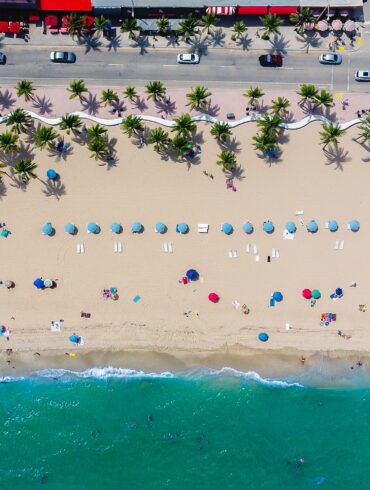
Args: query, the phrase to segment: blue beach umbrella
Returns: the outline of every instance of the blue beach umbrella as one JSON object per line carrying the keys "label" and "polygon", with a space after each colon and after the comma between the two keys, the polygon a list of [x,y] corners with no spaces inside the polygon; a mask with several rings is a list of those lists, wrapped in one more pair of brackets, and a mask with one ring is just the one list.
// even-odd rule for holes
{"label": "blue beach umbrella", "polygon": [[351,220],[348,224],[351,231],[355,232],[359,231],[360,227],[360,225],[359,221],[355,220]]}
{"label": "blue beach umbrella", "polygon": [[197,271],[193,269],[191,269],[186,272],[186,276],[189,280],[194,281],[198,279],[199,275]]}
{"label": "blue beach umbrella", "polygon": [[155,228],[156,232],[163,234],[164,233],[168,230],[167,229],[166,225],[160,222],[158,222],[157,224],[156,222]]}
{"label": "blue beach umbrella", "polygon": [[275,291],[273,294],[273,299],[278,302],[279,302],[283,300],[283,296],[281,292],[279,291]]}
{"label": "blue beach umbrella", "polygon": [[343,296],[343,290],[340,288],[336,288],[335,292],[336,296],[340,297]]}
{"label": "blue beach umbrella", "polygon": [[316,233],[318,230],[318,226],[315,220],[311,220],[307,225],[307,230],[311,233]]}
{"label": "blue beach umbrella", "polygon": [[52,225],[49,221],[48,223],[45,223],[42,228],[42,234],[50,236],[51,235],[53,231]]}
{"label": "blue beach umbrella", "polygon": [[258,335],[258,339],[262,342],[264,342],[268,341],[269,337],[267,333],[263,332]]}
{"label": "blue beach umbrella", "polygon": [[254,229],[252,223],[251,223],[248,221],[243,224],[243,231],[248,234],[249,234],[253,233]]}
{"label": "blue beach umbrella", "polygon": [[70,341],[74,343],[78,343],[79,339],[80,338],[76,335],[74,334],[70,336],[69,339]]}
{"label": "blue beach umbrella", "polygon": [[111,233],[112,232],[117,234],[121,233],[122,229],[122,227],[120,223],[116,222],[112,222],[110,226]]}
{"label": "blue beach umbrella", "polygon": [[292,234],[296,232],[296,226],[294,222],[290,221],[288,222],[287,222],[286,226],[286,230],[290,233]]}
{"label": "blue beach umbrella", "polygon": [[34,286],[38,289],[42,289],[44,287],[44,283],[42,279],[41,278],[37,278],[34,282]]}
{"label": "blue beach umbrella", "polygon": [[334,232],[338,230],[338,224],[336,220],[330,220],[328,223],[328,229],[332,232]]}
{"label": "blue beach umbrella", "polygon": [[176,225],[176,231],[179,233],[184,234],[188,232],[189,230],[189,228],[187,224],[185,223],[180,223]]}
{"label": "blue beach umbrella", "polygon": [[56,179],[58,175],[56,171],[53,169],[48,169],[46,174],[48,179],[54,180]]}
{"label": "blue beach umbrella", "polygon": [[263,223],[263,231],[264,231],[269,234],[273,232],[274,230],[274,226],[272,222],[271,221],[267,221]]}
{"label": "blue beach umbrella", "polygon": [[88,233],[92,233],[95,234],[99,232],[99,225],[97,223],[93,222],[89,222],[87,225],[87,229]]}
{"label": "blue beach umbrella", "polygon": [[73,235],[75,232],[75,225],[71,223],[69,223],[65,225],[64,229],[66,233]]}
{"label": "blue beach umbrella", "polygon": [[233,232],[233,228],[231,224],[229,223],[223,223],[221,227],[221,231],[226,234],[228,235],[232,233]]}
{"label": "blue beach umbrella", "polygon": [[131,231],[134,233],[138,233],[142,232],[143,228],[143,225],[139,222],[134,222],[131,227]]}

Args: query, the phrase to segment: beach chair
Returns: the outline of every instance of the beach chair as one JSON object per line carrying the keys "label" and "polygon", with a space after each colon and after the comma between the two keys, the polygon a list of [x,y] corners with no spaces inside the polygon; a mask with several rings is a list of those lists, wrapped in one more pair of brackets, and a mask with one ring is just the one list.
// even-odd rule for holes
{"label": "beach chair", "polygon": [[325,229],[329,229],[329,222],[325,222]]}
{"label": "beach chair", "polygon": [[233,258],[233,254],[232,250],[229,250],[228,253],[229,258]]}
{"label": "beach chair", "polygon": [[246,253],[250,253],[250,244],[247,244],[246,247]]}
{"label": "beach chair", "polygon": [[276,249],[275,252],[275,258],[280,258],[280,255],[279,250]]}
{"label": "beach chair", "polygon": [[260,261],[260,257],[261,256],[257,255],[255,257],[256,262],[259,262]]}
{"label": "beach chair", "polygon": [[271,256],[272,258],[276,258],[276,252],[274,248],[272,250]]}
{"label": "beach chair", "polygon": [[77,242],[76,249],[76,253],[80,254],[81,252],[80,244],[78,243]]}
{"label": "beach chair", "polygon": [[296,211],[295,214],[296,216],[301,215],[305,214],[304,213],[304,211],[302,210],[298,210],[300,211]]}
{"label": "beach chair", "polygon": [[198,233],[208,233],[209,227],[209,225],[207,224],[198,224]]}
{"label": "beach chair", "polygon": [[81,253],[85,253],[85,250],[84,245],[82,242],[80,245],[80,251]]}
{"label": "beach chair", "polygon": [[122,253],[122,244],[123,243],[119,242],[117,244],[117,249],[118,253]]}
{"label": "beach chair", "polygon": [[255,245],[253,245],[253,252],[255,256],[257,253],[257,246]]}
{"label": "beach chair", "polygon": [[233,252],[233,258],[237,258],[238,256],[237,252],[235,249]]}
{"label": "beach chair", "polygon": [[168,243],[168,251],[169,253],[173,253],[172,243],[170,243],[172,242]]}
{"label": "beach chair", "polygon": [[164,252],[167,253],[168,253],[168,247],[167,243],[164,243]]}
{"label": "beach chair", "polygon": [[340,243],[339,248],[339,250],[343,250],[344,246],[344,241],[343,239]]}
{"label": "beach chair", "polygon": [[351,230],[350,224],[348,222],[347,225],[347,230]]}
{"label": "beach chair", "polygon": [[338,250],[339,248],[339,241],[338,239],[335,243],[335,250]]}
{"label": "beach chair", "polygon": [[114,252],[117,253],[118,251],[118,247],[116,242],[114,242],[113,247]]}

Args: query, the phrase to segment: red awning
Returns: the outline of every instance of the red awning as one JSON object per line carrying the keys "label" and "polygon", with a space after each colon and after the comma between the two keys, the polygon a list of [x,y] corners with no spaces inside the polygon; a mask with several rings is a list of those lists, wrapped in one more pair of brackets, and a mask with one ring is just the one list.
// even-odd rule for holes
{"label": "red awning", "polygon": [[250,6],[246,7],[239,7],[238,10],[238,14],[241,15],[263,15],[267,13],[267,6]]}
{"label": "red awning", "polygon": [[91,0],[39,0],[39,10],[44,11],[92,11],[92,7]]}
{"label": "red awning", "polygon": [[274,14],[287,15],[292,14],[297,12],[297,7],[295,6],[270,6],[269,9],[269,13]]}
{"label": "red awning", "polygon": [[222,7],[212,6],[213,7],[209,7],[206,9],[206,13],[210,14],[209,13],[217,15],[231,15],[235,14],[236,8],[237,7],[230,6],[226,6]]}

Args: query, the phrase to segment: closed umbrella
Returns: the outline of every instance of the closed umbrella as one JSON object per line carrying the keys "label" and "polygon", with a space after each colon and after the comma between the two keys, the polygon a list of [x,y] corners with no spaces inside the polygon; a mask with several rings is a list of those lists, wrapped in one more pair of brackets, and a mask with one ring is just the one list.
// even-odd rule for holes
{"label": "closed umbrella", "polygon": [[343,28],[346,32],[352,32],[356,30],[356,23],[351,20],[347,20],[344,25]]}
{"label": "closed umbrella", "polygon": [[49,288],[53,286],[53,281],[49,279],[45,279],[44,282],[44,286],[45,288]]}
{"label": "closed umbrella", "polygon": [[232,233],[233,232],[233,228],[231,224],[229,223],[223,223],[221,227],[221,231],[226,234],[228,235]]}
{"label": "closed umbrella", "polygon": [[177,232],[183,234],[187,233],[189,230],[189,228],[187,224],[185,223],[179,223],[178,225],[177,223],[176,230]]}
{"label": "closed umbrella", "polygon": [[283,296],[281,292],[279,291],[275,291],[273,294],[273,299],[278,302],[279,302],[283,300]]}
{"label": "closed umbrella", "polygon": [[116,222],[112,222],[110,226],[111,233],[112,232],[117,234],[121,233],[122,229],[122,227],[120,223]]}
{"label": "closed umbrella", "polygon": [[273,232],[274,230],[274,226],[272,222],[271,221],[267,221],[263,223],[263,231],[264,231],[269,234]]}
{"label": "closed umbrella", "polygon": [[53,232],[52,224],[49,222],[44,224],[41,231],[42,231],[42,234],[50,236]]}
{"label": "closed umbrella", "polygon": [[215,293],[213,292],[208,295],[209,302],[210,301],[214,303],[217,303],[219,300],[219,296]]}
{"label": "closed umbrella", "polygon": [[189,280],[194,281],[198,279],[199,275],[197,271],[193,269],[189,269],[186,273],[186,276]]}
{"label": "closed umbrella", "polygon": [[307,225],[307,230],[311,233],[316,233],[318,230],[318,226],[315,220],[311,220]]}
{"label": "closed umbrella", "polygon": [[57,172],[53,169],[49,169],[48,171],[47,169],[47,174],[46,174],[48,179],[55,180],[58,176]]}
{"label": "closed umbrella", "polygon": [[332,232],[334,232],[338,230],[338,224],[336,220],[330,220],[328,223],[328,229]]}
{"label": "closed umbrella", "polygon": [[99,225],[97,223],[93,222],[89,222],[87,225],[87,232],[95,234],[99,232]]}
{"label": "closed umbrella", "polygon": [[159,222],[155,224],[155,231],[162,234],[166,232],[167,230],[166,224]]}
{"label": "closed umbrella", "polygon": [[351,231],[355,232],[359,231],[360,227],[360,225],[359,221],[355,220],[351,220],[348,224]]}
{"label": "closed umbrella", "polygon": [[286,230],[290,233],[295,233],[296,231],[296,226],[294,222],[290,221],[286,224]]}
{"label": "closed umbrella", "polygon": [[268,333],[262,332],[258,335],[258,339],[262,342],[264,342],[268,341],[269,337]]}
{"label": "closed umbrella", "polygon": [[338,19],[334,19],[336,20],[333,20],[331,25],[332,25],[333,30],[338,31],[342,29],[343,25],[342,21]]}
{"label": "closed umbrella", "polygon": [[311,299],[312,295],[312,293],[310,289],[304,289],[302,292],[302,296],[306,299]]}
{"label": "closed umbrella", "polygon": [[69,223],[65,225],[64,229],[66,233],[73,235],[75,232],[75,225],[71,223]]}
{"label": "closed umbrella", "polygon": [[320,20],[317,24],[317,30],[323,32],[324,32],[328,30],[328,25],[327,21],[324,20]]}
{"label": "closed umbrella", "polygon": [[321,296],[321,292],[319,290],[315,289],[313,290],[312,291],[312,297],[315,299],[319,299]]}
{"label": "closed umbrella", "polygon": [[37,278],[34,282],[34,286],[38,289],[42,289],[44,287],[44,283],[42,279],[41,278]]}
{"label": "closed umbrella", "polygon": [[243,231],[248,234],[249,234],[253,233],[254,229],[252,223],[248,221],[243,224]]}

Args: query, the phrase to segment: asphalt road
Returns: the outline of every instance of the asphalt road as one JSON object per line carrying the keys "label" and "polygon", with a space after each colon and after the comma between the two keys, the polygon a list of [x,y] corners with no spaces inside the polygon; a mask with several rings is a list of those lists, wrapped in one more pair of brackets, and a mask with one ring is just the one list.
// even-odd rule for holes
{"label": "asphalt road", "polygon": [[313,83],[321,87],[337,91],[364,92],[370,93],[370,83],[361,83],[354,81],[354,72],[358,69],[370,69],[370,55],[364,50],[351,53],[347,52],[342,53],[343,63],[338,66],[330,66],[320,65],[318,61],[318,53],[290,52],[285,55],[283,68],[262,68],[258,62],[258,56],[263,52],[253,51],[214,49],[203,55],[199,65],[178,65],[176,61],[177,49],[151,49],[143,55],[132,49],[121,49],[117,52],[105,50],[85,52],[84,47],[74,47],[73,51],[77,54],[77,62],[72,65],[57,65],[49,61],[50,48],[31,47],[27,50],[20,46],[7,46],[4,50],[8,58],[7,64],[0,67],[1,85],[13,85],[20,79],[34,80],[39,85],[65,85],[72,79],[83,79],[90,85],[120,86],[130,83],[140,86],[150,80],[160,80],[166,82],[167,86],[180,86],[193,83],[204,83],[210,87],[255,84],[267,88],[282,86],[294,89],[300,83]]}

